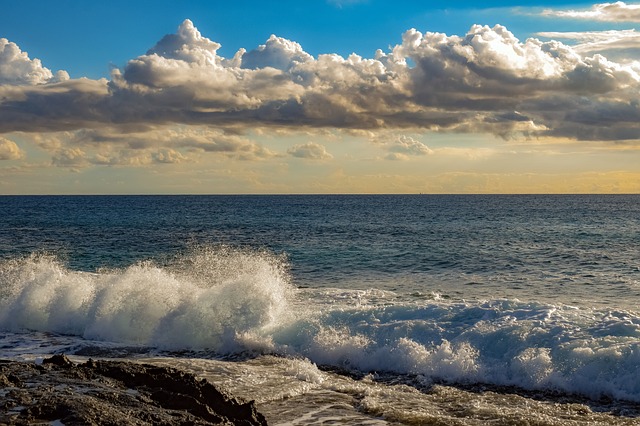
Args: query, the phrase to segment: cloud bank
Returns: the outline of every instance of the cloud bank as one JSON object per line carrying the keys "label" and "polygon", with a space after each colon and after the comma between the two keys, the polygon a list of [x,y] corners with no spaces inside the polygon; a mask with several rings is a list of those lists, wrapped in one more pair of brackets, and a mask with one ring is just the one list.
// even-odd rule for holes
{"label": "cloud bank", "polygon": [[[315,129],[445,131],[465,133],[490,133],[504,138],[563,137],[581,140],[617,140],[640,139],[640,110],[638,98],[640,63],[636,61],[620,63],[585,48],[575,48],[554,40],[544,42],[533,37],[521,42],[506,27],[474,25],[464,36],[412,30],[403,33],[401,42],[387,51],[378,50],[372,58],[326,54],[313,57],[298,43],[273,35],[263,45],[251,50],[240,49],[231,59],[218,55],[220,44],[203,36],[189,19],[182,22],[175,34],[166,35],[145,54],[131,60],[121,69],[114,70],[109,80],[69,79],[64,70],[55,74],[10,42],[0,38],[0,132],[74,132],[77,144],[57,157],[57,164],[71,164],[85,157],[82,147],[90,144],[142,149],[134,143],[138,134],[179,125],[215,129],[216,135],[211,141],[181,135],[145,157],[157,162],[184,162],[190,149],[248,158],[263,158],[276,155],[264,148],[232,137],[250,129]],[[393,146],[389,153],[405,156],[427,153],[428,149],[405,139]],[[309,158],[327,158],[327,152],[309,144],[290,149],[289,154]],[[630,7],[616,2],[607,11]],[[123,159],[94,159],[90,161],[118,162]],[[115,137],[116,132],[130,137]]]}

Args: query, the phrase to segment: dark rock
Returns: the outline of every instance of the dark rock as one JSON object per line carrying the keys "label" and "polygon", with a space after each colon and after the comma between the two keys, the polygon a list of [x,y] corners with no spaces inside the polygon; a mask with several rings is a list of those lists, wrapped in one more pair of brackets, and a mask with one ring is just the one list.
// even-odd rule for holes
{"label": "dark rock", "polygon": [[254,403],[241,401],[219,390],[206,380],[198,380],[195,376],[176,369],[128,362],[90,360],[83,364],[75,364],[62,354],[43,360],[44,369],[29,363],[0,363],[0,390],[5,388],[3,402],[0,406],[0,424],[23,425],[58,420],[67,425],[201,425],[220,424],[244,426],[266,425],[266,420],[256,409]]}
{"label": "dark rock", "polygon": [[70,360],[69,360],[67,356],[63,354],[59,355],[55,355],[50,358],[45,359],[43,360],[43,364],[51,364],[62,367],[71,367],[75,364]]}

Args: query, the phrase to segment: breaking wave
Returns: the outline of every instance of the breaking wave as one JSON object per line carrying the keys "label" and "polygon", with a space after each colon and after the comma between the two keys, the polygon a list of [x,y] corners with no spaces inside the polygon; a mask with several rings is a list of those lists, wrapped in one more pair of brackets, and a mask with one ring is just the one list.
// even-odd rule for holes
{"label": "breaking wave", "polygon": [[586,308],[514,300],[454,301],[436,298],[413,300],[390,292],[329,289],[294,289],[285,258],[266,252],[218,247],[198,249],[162,266],[149,262],[94,274],[69,270],[53,256],[35,255],[0,263],[0,328],[8,332],[38,331],[77,336],[93,341],[138,345],[165,350],[205,350],[223,354],[253,351],[307,358],[314,363],[367,372],[386,372],[413,376],[423,382],[483,383],[585,395],[594,398],[606,397],[640,402],[638,367],[640,363],[640,317],[637,312]]}
{"label": "breaking wave", "polygon": [[106,271],[96,274],[68,270],[54,256],[34,255],[21,259],[6,261],[0,267],[0,328],[14,331],[24,329],[75,335],[88,339],[159,347],[165,349],[210,349],[222,352],[236,350],[235,342],[238,335],[266,330],[285,315],[288,296],[291,290],[285,260],[268,253],[219,247],[200,249],[177,259],[170,265],[162,267],[150,262],[139,263],[123,269]]}

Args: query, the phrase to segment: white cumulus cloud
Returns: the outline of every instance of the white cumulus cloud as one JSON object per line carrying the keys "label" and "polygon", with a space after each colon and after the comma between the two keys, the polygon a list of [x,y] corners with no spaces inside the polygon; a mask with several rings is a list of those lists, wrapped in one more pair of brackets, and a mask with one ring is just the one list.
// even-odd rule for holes
{"label": "white cumulus cloud", "polygon": [[216,54],[220,45],[202,36],[188,19],[179,26],[177,34],[167,35],[146,54],[128,62],[122,74],[116,72],[110,86],[116,100],[126,100],[119,105],[133,121],[139,113],[158,121],[197,122],[199,117],[205,122],[210,115],[232,111],[252,110],[259,107],[266,101],[284,101],[297,95],[301,88],[283,76],[281,71],[271,68],[263,68],[254,70],[240,69],[240,59],[245,52],[242,48],[230,61]]}
{"label": "white cumulus cloud", "polygon": [[217,55],[217,50],[221,47],[219,43],[214,42],[201,35],[191,20],[187,19],[179,26],[176,34],[170,34],[165,36],[153,47],[147,52],[147,56],[155,55],[169,59],[180,60],[189,63],[195,63],[202,66],[209,65],[215,66],[220,64],[221,59]]}
{"label": "white cumulus cloud", "polygon": [[270,67],[285,71],[289,70],[293,65],[312,61],[313,57],[302,49],[301,45],[295,42],[273,35],[272,34],[265,44],[260,46],[256,49],[250,51],[243,54],[241,64],[243,68],[256,69]]}
{"label": "white cumulus cloud", "polygon": [[30,59],[27,53],[22,51],[15,43],[11,42],[5,38],[0,38],[0,85],[32,85],[43,84],[49,82],[62,81],[70,79],[68,75],[65,71],[59,71],[54,75],[51,70],[43,66],[39,59]]}

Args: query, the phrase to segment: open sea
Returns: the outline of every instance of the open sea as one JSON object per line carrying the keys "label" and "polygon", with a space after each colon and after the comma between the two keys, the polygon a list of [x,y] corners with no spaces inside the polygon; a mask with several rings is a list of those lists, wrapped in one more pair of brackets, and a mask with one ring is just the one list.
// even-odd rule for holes
{"label": "open sea", "polygon": [[283,196],[0,196],[0,358],[38,361],[52,353],[66,353],[71,359],[118,358],[177,367],[207,379],[241,397],[252,399],[271,425],[640,425],[640,195],[293,195]]}

